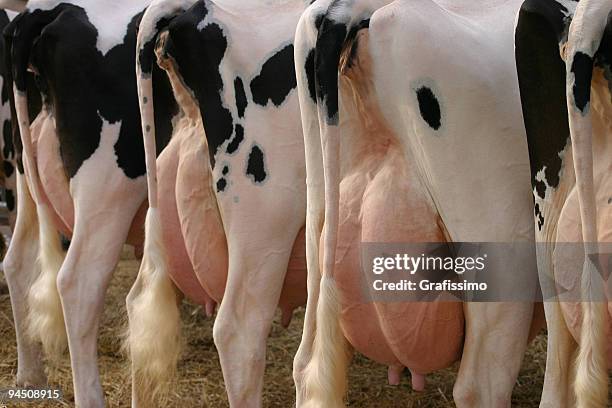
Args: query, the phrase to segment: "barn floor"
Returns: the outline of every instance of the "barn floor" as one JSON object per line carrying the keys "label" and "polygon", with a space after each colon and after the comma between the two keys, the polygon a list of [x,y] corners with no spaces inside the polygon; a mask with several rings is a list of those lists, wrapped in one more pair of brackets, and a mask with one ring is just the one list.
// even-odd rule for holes
{"label": "barn floor", "polygon": [[[205,318],[199,309],[189,304],[183,304],[182,311],[186,345],[179,368],[179,378],[166,407],[228,407],[220,366],[212,338],[212,320]],[[411,391],[408,374],[404,377],[400,386],[394,387],[387,385],[386,368],[357,355],[350,366],[348,404],[352,407],[374,407],[379,408],[402,407],[452,407],[452,388],[457,367],[428,375],[426,389],[422,394]],[[125,297],[138,271],[138,263],[126,251],[109,289],[99,343],[100,369],[108,407],[130,407],[130,384],[126,360],[121,351],[120,337],[125,321]],[[294,402],[294,392],[291,372],[292,358],[298,346],[302,327],[303,311],[299,310],[287,330],[275,322],[268,343],[267,365],[263,400],[265,407],[291,407]],[[513,407],[537,407],[541,391],[545,361],[545,337],[541,334],[530,346],[513,395]],[[16,350],[9,296],[4,290],[0,295],[0,388],[12,386],[16,369]],[[49,370],[50,385],[60,387],[64,393],[64,400],[56,403],[25,403],[19,406],[54,407],[73,406],[73,395],[69,361],[67,355],[59,364]]]}

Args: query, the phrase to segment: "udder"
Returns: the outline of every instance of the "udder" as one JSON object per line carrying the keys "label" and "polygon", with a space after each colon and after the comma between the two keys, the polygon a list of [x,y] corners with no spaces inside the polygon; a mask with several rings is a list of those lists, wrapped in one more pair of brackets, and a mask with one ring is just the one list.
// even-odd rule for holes
{"label": "udder", "polygon": [[158,200],[161,217],[163,243],[166,250],[169,273],[177,287],[191,300],[206,307],[208,313],[212,312],[213,302],[210,296],[204,289],[198,280],[190,260],[182,233],[176,200],[177,171],[179,164],[179,151],[181,146],[179,138],[173,138],[157,159],[158,177]]}
{"label": "udder", "polygon": [[[388,243],[445,242],[445,237],[439,225],[439,218],[433,206],[421,187],[414,173],[409,175],[409,168],[393,146],[381,156],[363,158],[362,165],[342,180],[340,198],[340,214],[339,237],[335,274],[342,301],[341,323],[346,337],[355,349],[376,361],[393,367],[406,366],[414,373],[423,374],[446,367],[460,358],[464,332],[464,321],[462,304],[458,302],[367,302],[361,287],[362,271],[360,263],[360,244],[368,242]],[[365,266],[363,274],[372,273]]]}
{"label": "udder", "polygon": [[293,246],[279,301],[279,307],[282,313],[281,324],[286,327],[289,325],[292,315],[294,309],[305,304],[307,299],[307,289],[306,285],[307,273],[305,243],[305,230],[303,227],[298,233]]}
{"label": "udder", "polygon": [[39,190],[42,194],[41,200],[45,203],[50,204],[52,221],[58,230],[67,237],[71,236],[74,225],[74,209],[69,188],[69,184],[60,155],[59,141],[55,130],[52,116],[46,110],[42,110],[30,126],[39,178]]}
{"label": "udder", "polygon": [[[160,201],[160,210],[165,229],[164,237],[173,278],[179,288],[192,299],[204,299],[209,296],[218,303],[222,300],[227,279],[228,261],[227,243],[222,221],[214,193],[208,153],[203,138],[204,132],[200,120],[183,119],[178,125],[172,140],[158,160]],[[302,229],[296,237],[279,301],[279,306],[282,312],[282,324],[287,325],[295,308],[306,303],[306,270],[304,233]]]}
{"label": "udder", "polygon": [[177,174],[176,192],[175,197],[181,232],[189,258],[199,282],[205,290],[216,302],[220,302],[224,293],[228,267],[228,256],[226,240],[222,222],[212,188],[212,178],[207,151],[203,141],[204,131],[200,121],[185,119],[179,125],[181,133],[172,137],[180,138],[180,147]]}

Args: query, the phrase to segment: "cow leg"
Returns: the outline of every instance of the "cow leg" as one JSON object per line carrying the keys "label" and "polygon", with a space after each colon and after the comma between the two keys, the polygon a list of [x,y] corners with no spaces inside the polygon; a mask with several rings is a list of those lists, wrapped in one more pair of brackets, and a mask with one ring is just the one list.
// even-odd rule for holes
{"label": "cow leg", "polygon": [[35,204],[31,196],[23,174],[17,174],[18,210],[14,233],[4,260],[4,269],[12,306],[17,343],[18,367],[16,381],[17,386],[41,385],[46,383],[46,378],[42,361],[42,348],[39,342],[32,340],[26,333],[26,325],[28,309],[27,304],[28,292],[39,271],[39,267],[36,261],[38,254],[38,221]]}
{"label": "cow leg", "polygon": [[526,347],[533,310],[533,304],[525,302],[501,303],[487,303],[467,302],[464,307],[466,318],[466,338],[459,372],[453,391],[456,406],[460,408],[510,408],[512,392]]}
{"label": "cow leg", "polygon": [[[58,276],[58,287],[62,303],[68,337],[76,406],[89,408],[104,407],[104,399],[99,377],[97,361],[97,337],[106,289],[118,260],[132,220],[139,204],[133,197],[119,201],[119,205],[97,200],[84,200],[77,197],[74,234],[66,258]],[[96,197],[104,195],[97,192]]]}
{"label": "cow leg", "polygon": [[99,377],[97,361],[97,338],[99,325],[106,289],[119,258],[122,247],[125,241],[133,214],[118,210],[113,213],[88,212],[89,217],[77,210],[75,222],[75,231],[64,263],[58,275],[58,287],[62,302],[68,337],[74,386],[76,407],[104,407],[104,399]]}
{"label": "cow leg", "polygon": [[293,244],[300,228],[296,226],[285,229],[272,219],[279,213],[269,210],[270,217],[264,221],[265,229],[255,227],[260,245],[255,245],[250,234],[228,232],[229,265],[228,278],[225,293],[220,306],[213,330],[214,341],[219,354],[230,405],[234,407],[261,407],[261,397],[266,357],[266,342],[280,295]]}

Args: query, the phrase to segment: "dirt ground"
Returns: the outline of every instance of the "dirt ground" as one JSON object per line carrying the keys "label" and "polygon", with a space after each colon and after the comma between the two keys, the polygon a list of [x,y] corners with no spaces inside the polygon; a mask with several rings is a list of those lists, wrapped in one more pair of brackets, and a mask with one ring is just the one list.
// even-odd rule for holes
{"label": "dirt ground", "polygon": [[[179,377],[166,407],[204,407],[219,408],[228,406],[219,362],[212,337],[212,319],[206,319],[200,309],[184,302],[182,309],[185,342],[185,346],[179,368]],[[427,376],[427,387],[423,393],[412,392],[408,373],[404,377],[400,386],[387,386],[386,368],[357,354],[353,360],[349,373],[348,405],[352,407],[374,407],[379,408],[402,407],[454,407],[452,400],[452,389],[456,374],[457,366]],[[130,383],[126,359],[121,350],[121,334],[125,326],[125,297],[137,273],[139,263],[126,252],[116,272],[108,293],[99,342],[99,359],[101,375],[108,407],[130,407]],[[298,346],[302,327],[303,310],[299,310],[287,330],[281,327],[277,317],[268,341],[267,362],[263,400],[265,407],[291,407],[294,402],[294,392],[291,372],[292,358]],[[545,365],[545,336],[541,333],[529,347],[513,396],[513,407],[538,407]],[[16,369],[16,349],[9,294],[3,292],[0,296],[0,388],[12,386]],[[20,406],[61,407],[74,405],[69,361],[67,355],[62,362],[49,369],[50,385],[62,388],[64,395],[62,401],[53,403],[29,403]]]}

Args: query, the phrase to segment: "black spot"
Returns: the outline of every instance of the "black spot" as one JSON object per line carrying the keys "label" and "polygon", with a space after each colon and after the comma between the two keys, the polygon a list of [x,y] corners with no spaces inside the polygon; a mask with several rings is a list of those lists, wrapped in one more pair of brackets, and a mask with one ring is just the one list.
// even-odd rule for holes
{"label": "black spot", "polygon": [[217,192],[221,192],[224,191],[227,185],[227,180],[226,182],[225,178],[220,178],[217,182],[216,184]]}
{"label": "black spot", "polygon": [[229,171],[229,167],[226,165],[225,165],[222,170],[222,174],[225,175],[227,175]]}
{"label": "black spot", "polygon": [[607,202],[608,204],[612,204],[612,197],[608,198]]}
{"label": "black spot", "polygon": [[[60,146],[60,152],[67,177],[73,177],[81,166],[98,148],[104,119],[111,124],[120,123],[119,136],[114,148],[118,165],[127,177],[135,178],[145,174],[144,153],[134,70],[137,25],[143,12],[132,17],[122,43],[115,46],[104,55],[96,47],[98,32],[96,27],[91,24],[85,11],[80,7],[64,3],[49,11],[38,10],[23,14],[17,32],[22,33],[14,38],[15,62],[17,73],[30,61],[40,74],[40,81],[48,92],[48,100],[54,111]],[[153,68],[154,84],[155,122],[158,127],[157,140],[160,150],[169,140],[172,114],[177,111],[167,77],[161,70]]]}
{"label": "black spot", "polygon": [[242,80],[240,77],[236,77],[234,81],[235,96],[236,100],[236,104],[238,112],[239,117],[244,117],[245,110],[247,105],[247,100]]}
{"label": "black spot", "polygon": [[5,119],[3,123],[2,134],[3,143],[3,147],[2,154],[4,159],[11,159],[14,155],[13,140],[13,136],[12,132],[11,123],[9,119]]}
{"label": "black spot", "polygon": [[312,100],[316,103],[316,98],[315,75],[315,50],[311,49],[309,52],[305,61],[305,70],[307,78],[309,94]]}
{"label": "black spot", "polygon": [[3,163],[3,169],[5,177],[10,178],[14,172],[14,167],[12,163],[6,160],[4,160]]}
{"label": "black spot", "polygon": [[439,102],[430,88],[425,86],[423,86],[416,90],[416,93],[419,105],[419,110],[422,117],[429,126],[435,130],[439,129],[441,125],[441,114]]}
{"label": "black spot", "polygon": [[539,204],[537,203],[536,202],[534,209],[535,216],[537,221],[538,229],[539,230],[541,230],[544,223],[544,218],[540,210]]}
{"label": "black spot", "polygon": [[[204,2],[199,2],[180,16],[175,18],[169,25],[169,33],[166,43],[165,52],[176,61],[179,74],[186,85],[194,94],[198,101],[208,143],[211,166],[215,166],[215,156],[219,147],[232,136],[234,126],[231,112],[223,104],[221,94],[224,86],[219,67],[227,48],[227,40],[221,27],[215,23],[208,24],[200,30],[197,25],[203,20],[207,13]],[[199,52],[192,52],[195,48]]]}
{"label": "black spot", "polygon": [[267,175],[265,170],[264,159],[264,155],[262,150],[255,144],[252,148],[248,158],[246,173],[254,182],[259,183],[265,180]]}
{"label": "black spot", "polygon": [[238,124],[236,124],[235,129],[235,133],[234,137],[227,146],[226,151],[228,154],[232,154],[237,151],[241,143],[244,139],[244,129],[242,125]]}
{"label": "black spot", "polygon": [[544,198],[545,187],[542,182],[536,179],[538,173],[544,168],[544,175],[548,185],[553,188],[559,187],[560,173],[563,163],[559,155],[564,149],[569,140],[569,133],[566,97],[566,79],[565,64],[559,54],[559,42],[569,23],[559,11],[560,5],[555,6],[550,2],[527,0],[522,4],[515,32],[515,57],[519,82],[521,103],[527,138],[530,162],[532,185],[539,197]]}
{"label": "black spot", "polygon": [[62,234],[61,235],[61,244],[63,251],[67,251],[69,249],[71,242],[70,238],[67,237]]}
{"label": "black spot", "polygon": [[319,30],[316,43],[315,62],[315,79],[317,99],[326,106],[327,114],[327,124],[335,126],[338,122],[338,70],[340,57],[347,32],[347,26],[343,23],[338,23],[331,19],[324,18]]}
{"label": "black spot", "polygon": [[294,49],[293,44],[289,44],[269,58],[262,66],[260,73],[251,81],[250,85],[253,101],[259,105],[266,106],[271,100],[275,106],[280,106],[288,95],[297,85],[294,64]]}
{"label": "black spot", "polygon": [[5,190],[5,196],[7,207],[7,208],[9,211],[13,211],[15,208],[15,198],[13,194],[13,192],[14,191],[6,189],[8,190]]}
{"label": "black spot", "polygon": [[575,77],[575,81],[573,87],[574,102],[577,108],[584,114],[590,99],[590,93],[593,65],[593,59],[588,55],[579,51],[574,55],[571,70]]}
{"label": "black spot", "polygon": [[543,181],[539,180],[536,180],[533,184],[536,191],[539,197],[543,198],[545,197],[546,185]]}

